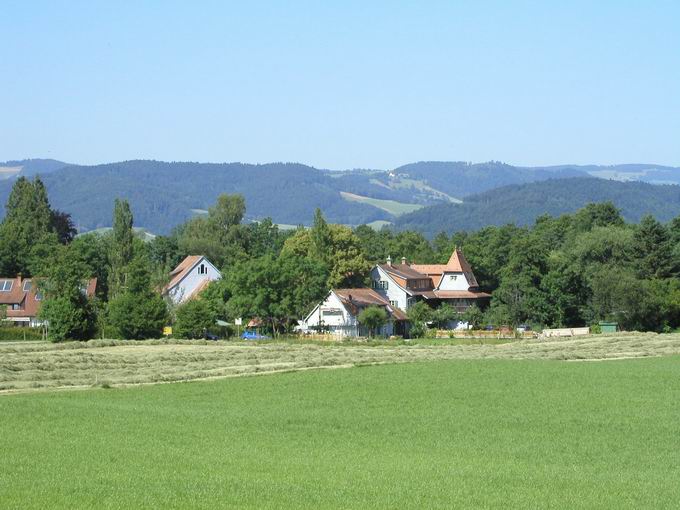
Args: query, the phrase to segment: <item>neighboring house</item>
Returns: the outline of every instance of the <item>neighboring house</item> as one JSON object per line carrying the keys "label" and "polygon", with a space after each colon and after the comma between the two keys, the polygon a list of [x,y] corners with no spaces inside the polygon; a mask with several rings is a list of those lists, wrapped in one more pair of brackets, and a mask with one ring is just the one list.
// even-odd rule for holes
{"label": "neighboring house", "polygon": [[367,336],[370,332],[358,322],[358,317],[362,310],[370,306],[377,306],[385,309],[388,315],[388,321],[377,334],[381,336],[404,335],[406,316],[399,308],[391,305],[389,301],[372,289],[364,288],[358,289],[337,289],[331,290],[325,299],[314,308],[311,312],[301,323],[300,328],[301,332],[328,332],[337,336],[347,336],[352,337]]}
{"label": "neighboring house", "polygon": [[[389,257],[387,263],[376,265],[371,272],[371,287],[393,305],[405,310],[418,301],[424,301],[433,307],[437,307],[442,303],[447,303],[453,306],[457,312],[462,313],[475,304],[482,307],[491,296],[480,291],[472,269],[461,251],[456,248],[446,264],[408,264],[404,257],[399,264],[393,264]],[[467,328],[467,324],[460,322],[452,327]]]}
{"label": "neighboring house", "polygon": [[203,256],[187,256],[170,274],[170,281],[162,290],[163,295],[168,297],[174,304],[180,304],[196,296],[207,287],[210,282],[221,279],[221,274],[219,270]]}
{"label": "neighboring house", "polygon": [[[0,305],[6,305],[6,320],[12,324],[18,326],[23,326],[36,327],[44,324],[37,318],[42,298],[42,296],[35,284],[33,279],[25,279],[20,276],[13,278],[0,278]],[[83,286],[82,291],[90,298],[94,297],[96,291],[97,279],[95,278],[88,281],[86,286]]]}

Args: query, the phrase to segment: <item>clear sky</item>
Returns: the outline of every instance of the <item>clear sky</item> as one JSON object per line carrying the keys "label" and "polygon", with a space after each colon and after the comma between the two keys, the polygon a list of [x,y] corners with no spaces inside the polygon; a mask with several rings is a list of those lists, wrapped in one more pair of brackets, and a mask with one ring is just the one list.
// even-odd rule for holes
{"label": "clear sky", "polygon": [[226,2],[1,0],[0,11],[0,160],[43,156],[83,164],[135,159],[247,162],[296,161],[324,168],[389,168],[419,160],[503,161],[517,165],[641,162],[680,165],[680,3],[676,1],[458,1]]}

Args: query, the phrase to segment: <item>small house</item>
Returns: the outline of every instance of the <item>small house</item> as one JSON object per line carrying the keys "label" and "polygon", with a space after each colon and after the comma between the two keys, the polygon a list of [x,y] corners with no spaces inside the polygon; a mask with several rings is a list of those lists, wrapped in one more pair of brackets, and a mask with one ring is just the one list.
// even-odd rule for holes
{"label": "small house", "polygon": [[364,288],[353,289],[332,289],[323,301],[317,305],[300,324],[300,331],[304,333],[324,332],[341,337],[360,337],[370,335],[368,329],[359,323],[358,317],[362,310],[371,306],[381,307],[387,312],[388,320],[378,333],[381,336],[403,335],[405,330],[406,316],[399,308],[391,305],[389,301],[372,289]]}
{"label": "small house", "polygon": [[205,256],[193,255],[185,258],[170,274],[170,282],[162,289],[162,294],[168,298],[175,304],[180,304],[189,300],[195,297],[213,281],[221,279],[221,273]]}

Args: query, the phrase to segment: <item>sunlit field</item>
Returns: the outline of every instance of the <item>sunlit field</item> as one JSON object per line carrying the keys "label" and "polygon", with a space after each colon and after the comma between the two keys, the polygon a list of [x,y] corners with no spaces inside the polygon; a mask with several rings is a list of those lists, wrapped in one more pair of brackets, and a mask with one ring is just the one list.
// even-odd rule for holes
{"label": "sunlit field", "polygon": [[0,396],[0,508],[430,508],[674,508],[680,499],[680,457],[677,448],[680,431],[680,356],[656,358],[595,362],[569,362],[550,360],[449,360],[309,371],[184,383],[76,391],[43,391]]}
{"label": "sunlit field", "polygon": [[324,368],[352,367],[358,365],[465,359],[527,359],[590,360],[647,357],[680,353],[680,334],[665,335],[631,333],[558,339],[510,341],[489,339],[425,339],[414,342],[336,343],[287,341],[255,343],[189,341],[110,341],[70,342],[59,344],[43,342],[0,343],[0,391],[20,391],[75,387],[104,387],[144,383],[159,383]]}

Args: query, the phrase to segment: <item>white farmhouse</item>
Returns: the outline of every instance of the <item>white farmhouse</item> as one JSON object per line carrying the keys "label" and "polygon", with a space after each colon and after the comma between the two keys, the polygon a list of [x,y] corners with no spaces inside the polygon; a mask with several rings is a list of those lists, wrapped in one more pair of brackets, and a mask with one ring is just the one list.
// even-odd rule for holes
{"label": "white farmhouse", "polygon": [[180,304],[198,295],[201,291],[205,289],[210,282],[221,279],[221,274],[219,270],[203,256],[192,255],[185,258],[170,274],[170,281],[163,289],[163,295],[168,297],[174,304]]}
{"label": "white farmhouse", "polygon": [[[474,304],[482,305],[490,298],[489,294],[480,291],[472,269],[461,251],[456,248],[446,264],[409,264],[403,257],[400,264],[393,264],[390,258],[383,264],[376,265],[371,272],[372,288],[390,302],[390,304],[405,310],[418,301],[426,301],[431,307],[436,307],[445,302],[451,305],[461,314]],[[467,328],[467,324],[461,322],[451,326],[459,328]]]}
{"label": "white farmhouse", "polygon": [[379,336],[403,335],[406,318],[405,314],[398,308],[393,306],[384,298],[372,289],[362,288],[354,289],[337,289],[331,290],[325,299],[315,307],[307,317],[301,323],[301,332],[328,332],[339,337],[352,337],[367,336],[369,331],[358,322],[358,316],[364,308],[371,306],[376,306],[384,308],[388,315],[388,322],[378,331]]}

